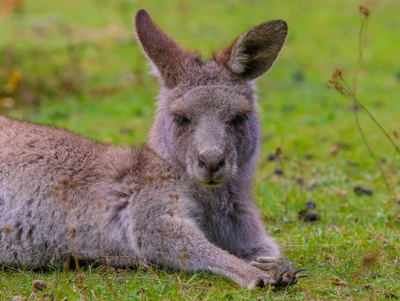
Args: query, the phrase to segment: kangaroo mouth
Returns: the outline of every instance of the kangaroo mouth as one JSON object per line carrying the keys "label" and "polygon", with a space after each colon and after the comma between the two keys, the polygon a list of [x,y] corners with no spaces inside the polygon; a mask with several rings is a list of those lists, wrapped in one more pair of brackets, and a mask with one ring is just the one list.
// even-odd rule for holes
{"label": "kangaroo mouth", "polygon": [[204,181],[203,184],[205,184],[207,186],[212,187],[216,187],[221,185],[223,181],[221,180],[219,181],[211,180],[209,181]]}

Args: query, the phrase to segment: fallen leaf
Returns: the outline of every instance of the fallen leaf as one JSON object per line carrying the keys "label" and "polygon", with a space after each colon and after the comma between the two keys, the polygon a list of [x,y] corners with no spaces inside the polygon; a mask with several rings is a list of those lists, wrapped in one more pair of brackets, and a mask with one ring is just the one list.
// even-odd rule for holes
{"label": "fallen leaf", "polygon": [[347,283],[339,278],[340,277],[335,276],[331,278],[333,279],[332,280],[335,285],[340,286],[346,286],[347,284]]}
{"label": "fallen leaf", "polygon": [[370,253],[369,253],[363,256],[362,259],[362,265],[365,266],[370,266],[376,263],[379,257],[379,253],[375,251]]}

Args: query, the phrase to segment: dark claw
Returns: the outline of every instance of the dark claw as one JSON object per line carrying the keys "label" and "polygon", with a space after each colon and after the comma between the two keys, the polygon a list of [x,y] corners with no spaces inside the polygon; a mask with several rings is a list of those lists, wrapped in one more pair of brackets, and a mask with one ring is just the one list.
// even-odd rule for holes
{"label": "dark claw", "polygon": [[310,277],[308,275],[304,274],[296,276],[298,278],[303,278]]}
{"label": "dark claw", "polygon": [[265,286],[265,282],[263,278],[261,277],[259,277],[256,283],[256,287],[263,288]]}
{"label": "dark claw", "polygon": [[277,275],[280,276],[278,277],[282,278],[284,274],[291,270],[292,269],[288,268],[286,269],[285,269]]}
{"label": "dark claw", "polygon": [[289,267],[288,269],[285,269],[278,274],[277,277],[278,277],[276,281],[276,284],[274,285],[278,285],[278,286],[282,284],[283,282],[283,278],[284,274],[288,272],[289,271],[290,271]]}
{"label": "dark claw", "polygon": [[293,276],[295,276],[300,272],[307,270],[306,268],[301,268],[297,270],[296,269],[293,273]]}

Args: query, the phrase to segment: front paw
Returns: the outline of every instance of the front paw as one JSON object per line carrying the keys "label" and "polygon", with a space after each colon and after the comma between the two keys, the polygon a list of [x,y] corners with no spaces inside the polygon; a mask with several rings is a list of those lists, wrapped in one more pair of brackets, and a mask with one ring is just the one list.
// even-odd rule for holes
{"label": "front paw", "polygon": [[297,283],[299,278],[306,277],[308,276],[303,274],[297,274],[307,269],[292,270],[292,265],[290,261],[286,258],[282,257],[259,257],[253,262],[251,262],[251,265],[265,271],[269,274],[273,276],[273,286],[286,286],[291,285]]}

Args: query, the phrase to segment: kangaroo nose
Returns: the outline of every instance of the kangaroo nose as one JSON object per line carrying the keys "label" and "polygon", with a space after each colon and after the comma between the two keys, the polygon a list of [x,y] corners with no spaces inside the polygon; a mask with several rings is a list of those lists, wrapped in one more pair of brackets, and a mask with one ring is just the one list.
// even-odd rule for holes
{"label": "kangaroo nose", "polygon": [[199,167],[208,169],[211,172],[215,172],[217,171],[225,165],[225,161],[224,156],[222,152],[217,150],[205,150],[200,153],[198,158],[199,162]]}

